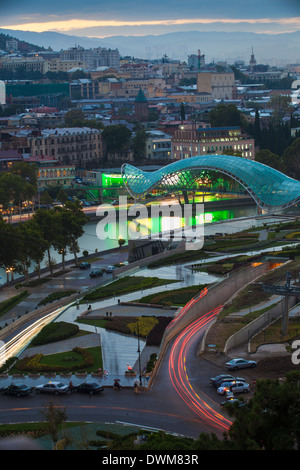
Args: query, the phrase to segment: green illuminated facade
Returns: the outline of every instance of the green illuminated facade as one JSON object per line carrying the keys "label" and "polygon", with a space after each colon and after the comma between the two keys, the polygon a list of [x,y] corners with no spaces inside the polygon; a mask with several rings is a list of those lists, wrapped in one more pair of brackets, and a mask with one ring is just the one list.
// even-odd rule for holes
{"label": "green illuminated facade", "polygon": [[251,196],[260,208],[268,212],[284,209],[300,202],[300,182],[291,178],[276,170],[258,162],[239,157],[224,155],[204,155],[181,160],[172,163],[154,172],[149,172],[143,171],[129,164],[123,164],[121,170],[123,179],[128,192],[137,200],[144,198],[149,192],[156,188],[161,188],[170,193],[178,191],[189,191],[195,186],[195,182],[200,178],[204,170],[210,170],[222,173],[230,177],[242,185]]}

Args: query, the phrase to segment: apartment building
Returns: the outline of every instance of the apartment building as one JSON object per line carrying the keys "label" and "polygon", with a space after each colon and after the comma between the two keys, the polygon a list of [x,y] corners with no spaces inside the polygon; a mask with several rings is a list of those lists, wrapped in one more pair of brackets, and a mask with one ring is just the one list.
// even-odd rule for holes
{"label": "apartment building", "polygon": [[181,125],[174,133],[172,141],[173,152],[172,159],[177,160],[183,159],[195,156],[210,154],[221,154],[228,151],[239,152],[245,158],[253,160],[255,159],[255,144],[254,140],[243,134],[239,127],[202,128],[197,128],[193,125]]}
{"label": "apartment building", "polygon": [[87,128],[66,128],[44,129],[35,135],[28,136],[28,140],[32,156],[35,157],[49,156],[56,160],[61,164],[72,164],[79,168],[87,168],[99,165],[103,157],[103,146],[101,132],[100,130]]}
{"label": "apartment building", "polygon": [[171,136],[161,131],[157,130],[148,131],[148,137],[146,143],[146,150],[145,155],[147,160],[166,161],[171,160],[172,144],[172,140]]}
{"label": "apartment building", "polygon": [[24,159],[24,161],[30,164],[35,164],[38,168],[38,191],[40,192],[54,186],[56,187],[58,186],[64,189],[70,188],[75,177],[75,164],[62,164],[57,160],[47,156],[39,157],[30,156],[30,157]]}
{"label": "apartment building", "polygon": [[197,89],[198,93],[209,93],[212,97],[212,99],[232,99],[234,94],[235,87],[234,74],[232,70],[227,70],[223,72],[204,71],[197,74]]}
{"label": "apartment building", "polygon": [[66,50],[62,50],[60,54],[60,59],[63,61],[81,61],[86,63],[88,69],[94,70],[98,67],[106,66],[116,68],[114,69],[118,70],[120,65],[120,57],[118,49],[113,50],[99,47],[91,49],[85,49],[80,46],[76,46]]}

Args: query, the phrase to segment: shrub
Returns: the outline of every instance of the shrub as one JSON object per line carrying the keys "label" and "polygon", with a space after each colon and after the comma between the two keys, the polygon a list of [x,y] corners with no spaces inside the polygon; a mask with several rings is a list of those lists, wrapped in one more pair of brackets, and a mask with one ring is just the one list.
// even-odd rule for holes
{"label": "shrub", "polygon": [[67,339],[76,335],[79,331],[79,325],[63,322],[52,322],[45,326],[41,331],[32,341],[32,346],[36,346],[58,341],[62,340]]}

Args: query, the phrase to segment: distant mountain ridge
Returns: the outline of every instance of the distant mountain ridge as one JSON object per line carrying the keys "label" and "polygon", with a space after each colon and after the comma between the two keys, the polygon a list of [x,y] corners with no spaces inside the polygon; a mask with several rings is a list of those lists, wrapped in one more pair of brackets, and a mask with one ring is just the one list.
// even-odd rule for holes
{"label": "distant mountain ridge", "polygon": [[20,40],[46,48],[51,47],[54,51],[58,51],[79,45],[85,48],[101,47],[115,49],[117,48],[122,56],[131,56],[146,59],[159,59],[165,54],[171,59],[187,60],[189,54],[197,54],[199,48],[206,57],[206,62],[225,60],[230,62],[239,59],[249,62],[252,46],[258,63],[270,63],[270,61],[284,61],[292,63],[300,63],[300,32],[275,34],[261,34],[245,32],[207,32],[193,31],[169,33],[158,35],[134,36],[112,36],[104,38],[73,36],[55,32],[45,32],[41,33],[0,29],[0,33],[7,34]]}

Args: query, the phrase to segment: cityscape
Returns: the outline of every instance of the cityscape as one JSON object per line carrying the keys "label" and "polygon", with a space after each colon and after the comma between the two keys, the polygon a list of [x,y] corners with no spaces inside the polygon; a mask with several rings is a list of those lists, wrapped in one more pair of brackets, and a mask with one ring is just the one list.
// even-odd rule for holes
{"label": "cityscape", "polygon": [[255,2],[242,7],[234,0],[227,5],[217,0],[211,6],[202,1],[151,3],[94,1],[41,5],[36,2],[3,1],[0,31],[0,448],[5,450],[97,450],[103,465],[199,464],[202,450],[299,450],[300,210],[300,83],[299,10],[296,0]]}

